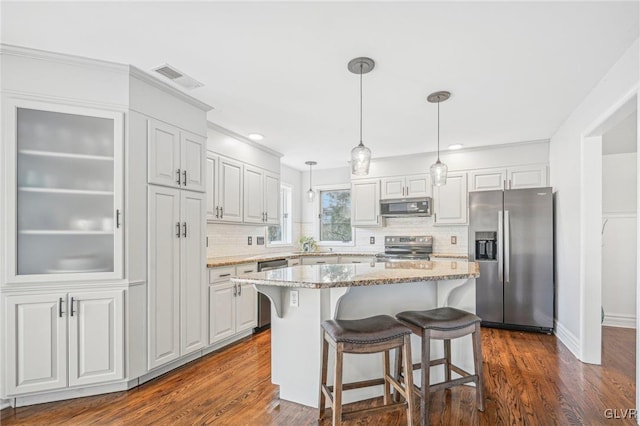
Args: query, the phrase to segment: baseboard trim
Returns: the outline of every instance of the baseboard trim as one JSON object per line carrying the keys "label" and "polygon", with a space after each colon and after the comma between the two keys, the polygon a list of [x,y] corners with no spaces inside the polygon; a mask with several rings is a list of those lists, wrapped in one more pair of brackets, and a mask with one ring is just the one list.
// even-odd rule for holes
{"label": "baseboard trim", "polygon": [[0,410],[11,407],[11,405],[10,400],[6,399],[0,399]]}
{"label": "baseboard trim", "polygon": [[555,319],[555,331],[554,333],[563,345],[579,360],[581,360],[580,355],[580,348],[579,339],[565,327]]}
{"label": "baseboard trim", "polygon": [[629,328],[636,329],[636,317],[631,315],[623,315],[609,314],[605,314],[604,319],[602,323],[603,326],[618,327],[625,328]]}
{"label": "baseboard trim", "polygon": [[10,404],[14,407],[21,407],[31,405],[58,401],[76,398],[105,394],[114,392],[125,391],[129,389],[128,382],[119,382],[117,383],[72,389],[68,389],[33,395],[19,396],[12,399]]}

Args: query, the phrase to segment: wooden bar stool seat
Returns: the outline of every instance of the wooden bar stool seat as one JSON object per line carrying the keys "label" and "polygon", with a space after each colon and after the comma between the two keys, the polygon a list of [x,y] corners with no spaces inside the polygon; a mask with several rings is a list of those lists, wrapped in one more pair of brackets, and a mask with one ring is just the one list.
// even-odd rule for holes
{"label": "wooden bar stool seat", "polygon": [[[421,363],[415,364],[410,370],[398,363],[396,374],[398,378],[412,375],[405,372],[421,368],[421,387],[416,389],[421,401],[420,407],[421,425],[429,425],[429,414],[430,392],[436,391],[471,382],[475,383],[476,389],[476,403],[479,411],[484,411],[483,374],[480,329],[481,320],[477,315],[455,308],[443,307],[434,309],[421,311],[407,311],[397,314],[396,318],[402,323],[411,329],[413,333],[421,337],[422,349]],[[475,372],[472,374],[451,363],[451,339],[458,338],[472,333],[473,351]],[[444,382],[431,385],[424,385],[430,383],[430,366],[439,365],[444,364],[445,377]],[[431,339],[444,340],[444,358],[430,360],[430,345]],[[451,379],[451,371],[457,373],[460,377]]]}
{"label": "wooden bar stool seat", "polygon": [[[332,421],[333,425],[339,425],[342,421],[371,414],[378,414],[397,409],[406,409],[408,425],[412,425],[413,402],[412,397],[413,382],[411,374],[405,375],[402,385],[391,373],[390,362],[390,351],[395,348],[398,352],[397,357],[402,356],[405,361],[405,369],[411,369],[411,355],[410,342],[411,330],[389,315],[379,315],[367,318],[354,320],[328,320],[321,323],[323,331],[321,377],[319,401],[319,420],[323,419],[325,411],[326,399],[328,399],[333,413]],[[342,384],[343,357],[344,353],[359,354],[369,354],[383,352],[383,378]],[[379,385],[384,385],[384,405],[376,407],[342,412],[342,392],[348,390]],[[334,382],[333,386],[327,386],[329,343],[335,347],[336,351]],[[391,398],[390,385],[404,398],[404,402],[394,402]]]}

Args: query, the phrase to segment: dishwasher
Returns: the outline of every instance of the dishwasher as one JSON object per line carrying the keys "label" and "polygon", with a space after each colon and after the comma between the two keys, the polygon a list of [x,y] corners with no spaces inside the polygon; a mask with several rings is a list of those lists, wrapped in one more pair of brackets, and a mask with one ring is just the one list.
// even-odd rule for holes
{"label": "dishwasher", "polygon": [[[254,332],[259,332],[269,328],[271,321],[271,302],[263,293],[258,292],[257,310],[258,314],[258,319],[257,326]],[[289,266],[287,259],[276,259],[257,263],[258,272],[284,268]]]}

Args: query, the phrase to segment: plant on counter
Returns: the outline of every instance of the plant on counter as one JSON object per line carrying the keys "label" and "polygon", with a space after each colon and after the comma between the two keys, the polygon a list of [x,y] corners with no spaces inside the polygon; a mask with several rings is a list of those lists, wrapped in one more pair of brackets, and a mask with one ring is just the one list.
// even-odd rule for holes
{"label": "plant on counter", "polygon": [[309,252],[316,251],[317,247],[317,243],[314,237],[310,237],[302,236],[299,241],[299,242],[301,246],[301,250],[304,252]]}

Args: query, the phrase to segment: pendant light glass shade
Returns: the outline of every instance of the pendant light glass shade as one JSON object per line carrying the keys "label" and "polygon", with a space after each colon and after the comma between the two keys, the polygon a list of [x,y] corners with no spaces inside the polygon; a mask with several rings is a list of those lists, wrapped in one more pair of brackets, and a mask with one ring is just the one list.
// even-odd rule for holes
{"label": "pendant light glass shade", "polygon": [[306,161],[305,164],[309,165],[309,188],[307,192],[306,193],[306,198],[308,202],[313,202],[315,198],[315,191],[313,191],[312,186],[312,166],[317,164],[317,162],[313,161]]}
{"label": "pendant light glass shade", "polygon": [[350,72],[360,75],[360,144],[351,150],[351,170],[353,175],[361,176],[369,174],[371,155],[371,150],[364,145],[362,141],[362,124],[363,120],[362,105],[363,94],[362,85],[362,75],[371,71],[374,67],[375,63],[371,58],[363,57],[352,59],[348,64],[348,68]]}
{"label": "pendant light glass shade", "polygon": [[444,91],[440,91],[430,94],[427,98],[428,102],[437,103],[438,110],[437,121],[437,160],[430,168],[431,181],[433,186],[441,186],[446,184],[447,174],[448,169],[446,165],[440,161],[439,154],[440,119],[440,102],[445,101],[450,98],[450,92]]}

